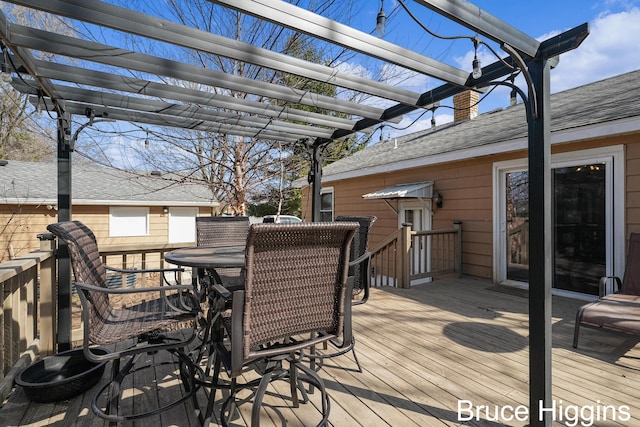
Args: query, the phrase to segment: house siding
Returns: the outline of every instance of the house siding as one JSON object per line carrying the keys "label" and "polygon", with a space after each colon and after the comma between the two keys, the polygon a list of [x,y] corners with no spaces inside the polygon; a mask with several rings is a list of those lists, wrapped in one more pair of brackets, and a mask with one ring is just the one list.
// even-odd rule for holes
{"label": "house siding", "polygon": [[625,235],[627,236],[632,232],[640,232],[640,137],[635,135],[634,139],[638,142],[628,144],[625,148],[625,169],[626,173],[625,186],[626,191],[625,204],[626,231]]}
{"label": "house siding", "polygon": [[[443,208],[433,210],[432,229],[450,228],[454,221],[462,221],[462,231],[463,274],[489,279],[493,278],[493,238],[494,234],[493,217],[493,163],[498,162],[526,158],[526,149],[476,158],[354,178],[325,182],[324,187],[333,187],[335,215],[374,215],[379,218],[371,229],[370,248],[397,230],[397,215],[381,200],[363,200],[361,195],[398,184],[425,181],[434,181],[434,188],[443,196]],[[625,146],[625,236],[634,231],[640,231],[640,137],[636,134],[577,141],[552,146],[552,154],[616,145]],[[398,200],[390,200],[391,205],[397,210]],[[305,200],[302,205],[311,209],[310,201]],[[308,186],[303,197],[308,200]],[[305,216],[310,220],[310,214],[304,212]]]}
{"label": "house siding", "polygon": [[[23,255],[31,251],[39,249],[40,245],[37,235],[41,233],[47,233],[46,226],[58,221],[56,209],[49,209],[45,206],[21,205],[0,205],[0,223],[4,226],[0,235],[0,247],[3,251],[0,255],[0,262],[9,260],[15,256]],[[168,215],[163,213],[162,207],[158,206],[149,207],[149,236],[123,237],[109,237],[109,206],[98,206],[78,205],[73,207],[72,218],[84,223],[94,232],[100,248],[116,247],[126,245],[154,244],[161,245],[168,243]],[[211,209],[207,207],[198,207],[200,216],[210,215]]]}

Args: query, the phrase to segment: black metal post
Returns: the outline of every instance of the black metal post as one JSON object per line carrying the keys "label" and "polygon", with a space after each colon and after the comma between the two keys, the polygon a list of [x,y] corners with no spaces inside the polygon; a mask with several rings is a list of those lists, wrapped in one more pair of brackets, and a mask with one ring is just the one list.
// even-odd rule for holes
{"label": "black metal post", "polygon": [[312,146],[313,154],[311,169],[312,185],[312,222],[316,222],[321,220],[321,190],[322,166],[321,151],[322,145],[316,140]]}
{"label": "black metal post", "polygon": [[547,58],[529,62],[528,68],[535,92],[529,94],[529,102],[533,102],[533,96],[537,101],[537,115],[528,119],[529,196],[529,342],[530,346],[529,363],[530,387],[530,426],[551,426],[553,415],[550,411],[552,407],[551,382],[551,286],[552,282],[551,271],[552,248],[551,209],[550,130],[550,67]]}
{"label": "black metal post", "polygon": [[[57,175],[58,185],[58,221],[71,221],[72,213],[71,197],[72,193],[72,180],[71,153],[73,149],[71,138],[71,128],[70,117],[68,113],[58,113],[58,171]],[[57,289],[58,311],[58,322],[57,335],[58,353],[71,349],[71,265],[67,246],[62,242],[58,241],[58,278]]]}

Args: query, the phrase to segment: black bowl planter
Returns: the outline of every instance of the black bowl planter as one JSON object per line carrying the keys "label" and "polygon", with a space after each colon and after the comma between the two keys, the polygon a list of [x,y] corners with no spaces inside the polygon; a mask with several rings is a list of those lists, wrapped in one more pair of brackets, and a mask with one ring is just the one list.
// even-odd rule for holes
{"label": "black bowl planter", "polygon": [[[97,363],[86,360],[82,348],[67,351],[46,357],[34,363],[22,371],[15,379],[16,384],[22,387],[27,397],[33,402],[50,402],[68,399],[89,389],[99,381],[104,372],[106,362]],[[110,352],[103,347],[91,348],[95,354],[106,354]]]}

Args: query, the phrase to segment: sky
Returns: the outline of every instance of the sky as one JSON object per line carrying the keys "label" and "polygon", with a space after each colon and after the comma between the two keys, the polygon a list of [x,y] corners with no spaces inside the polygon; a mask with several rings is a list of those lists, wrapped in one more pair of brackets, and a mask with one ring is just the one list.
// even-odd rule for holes
{"label": "sky", "polygon": [[[551,71],[551,92],[555,93],[631,71],[640,69],[640,47],[637,42],[640,38],[640,0],[469,0],[477,7],[530,36],[541,41],[587,22],[590,26],[590,34],[578,49],[562,55],[558,66]],[[383,39],[421,53],[426,56],[470,72],[474,52],[471,40],[442,40],[432,37],[412,19],[396,0],[384,0],[384,10],[388,17]],[[445,36],[474,36],[473,32],[432,11],[413,0],[404,0],[407,5],[421,23],[432,31]],[[420,110],[405,116],[400,124],[385,124],[382,130],[371,136],[372,143],[378,141],[382,132],[382,138],[391,138],[431,127],[431,112]],[[373,32],[377,15],[381,6],[381,0],[353,0],[355,4],[349,17],[349,25],[366,32]],[[418,93],[423,93],[444,83],[424,75],[412,75],[390,82]],[[479,103],[479,113],[483,113],[508,106],[510,89],[504,87],[498,87]],[[381,73],[388,72],[389,65],[373,64],[356,60],[342,65],[349,71],[358,72],[373,79],[379,78]],[[445,100],[435,114],[436,124],[443,124],[453,120],[453,110],[446,107],[451,105],[451,100]],[[482,45],[478,51],[478,56],[484,66],[495,62],[498,58]],[[496,44],[486,40],[501,54],[505,55]],[[116,150],[121,144],[109,144],[109,150]],[[523,78],[516,80],[520,87],[525,88]],[[140,145],[145,140],[144,134],[140,133]],[[123,153],[113,153],[114,157],[123,157]],[[380,103],[380,99],[371,101]]]}
{"label": "sky", "polygon": [[[590,26],[590,34],[578,49],[561,55],[559,65],[551,71],[551,92],[555,93],[631,71],[640,69],[640,47],[637,42],[640,38],[640,0],[472,0],[471,3],[506,23],[541,41],[587,22]],[[385,13],[388,17],[384,36],[385,40],[411,48],[440,61],[470,71],[473,58],[473,43],[469,40],[441,41],[427,35],[398,4],[397,0],[385,0],[384,6]],[[470,31],[410,0],[405,0],[406,4],[424,25],[440,35],[475,35]],[[359,0],[362,9],[353,25],[367,31],[374,28],[381,1]],[[419,119],[416,114],[406,116],[398,128],[405,127],[417,119],[416,123],[404,130],[395,129],[385,126],[385,137],[392,137],[430,127],[431,113],[425,114]],[[509,88],[499,87],[479,104],[479,113],[509,106]],[[440,85],[441,81],[422,76],[401,83],[406,87],[421,93]],[[438,124],[453,120],[453,111],[448,108],[439,108],[434,115]],[[494,54],[481,46],[478,51],[478,56],[484,66],[496,61]],[[500,50],[498,45],[493,44],[494,49]],[[523,81],[516,80],[524,88]]]}

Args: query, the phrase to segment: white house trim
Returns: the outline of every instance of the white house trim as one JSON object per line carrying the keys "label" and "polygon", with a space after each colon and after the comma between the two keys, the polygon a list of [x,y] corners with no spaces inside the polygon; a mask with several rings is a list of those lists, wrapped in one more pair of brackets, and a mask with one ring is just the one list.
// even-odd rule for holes
{"label": "white house trim", "polygon": [[[417,158],[339,173],[323,176],[323,183],[398,171],[478,157],[486,156],[526,149],[528,144],[527,138],[519,138],[517,139],[494,143],[468,149],[464,149],[435,155],[431,155]],[[640,131],[640,117],[633,117],[574,128],[556,131],[551,134],[551,145],[557,144],[620,135],[633,132]]]}

